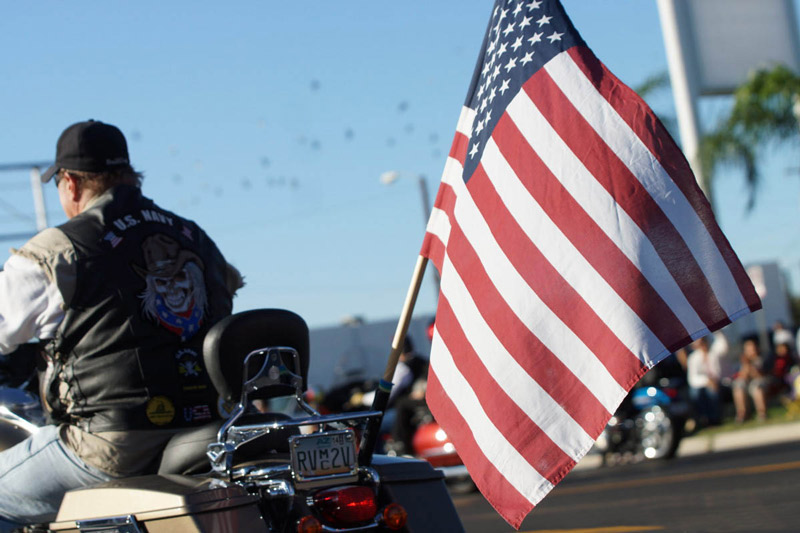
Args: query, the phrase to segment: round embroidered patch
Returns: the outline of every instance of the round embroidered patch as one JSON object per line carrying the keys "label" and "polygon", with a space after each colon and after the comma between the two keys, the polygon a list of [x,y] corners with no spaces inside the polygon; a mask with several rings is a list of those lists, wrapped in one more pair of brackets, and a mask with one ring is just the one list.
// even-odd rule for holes
{"label": "round embroidered patch", "polygon": [[168,424],[175,418],[175,408],[172,401],[168,398],[164,396],[156,396],[149,400],[146,407],[146,414],[149,421],[156,425],[161,426]]}

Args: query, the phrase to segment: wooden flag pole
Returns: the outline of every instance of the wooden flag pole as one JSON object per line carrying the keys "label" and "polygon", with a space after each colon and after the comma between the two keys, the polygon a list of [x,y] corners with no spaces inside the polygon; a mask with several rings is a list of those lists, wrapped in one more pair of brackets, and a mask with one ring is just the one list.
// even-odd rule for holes
{"label": "wooden flag pole", "polygon": [[[418,258],[392,343],[391,349],[383,377],[380,381],[373,400],[372,410],[383,413],[387,406],[392,386],[392,379],[404,345],[404,340],[406,336],[424,275],[428,259],[420,255]],[[370,419],[364,432],[360,446],[359,459],[359,465],[370,465],[382,419],[382,415],[380,418]]]}
{"label": "wooden flag pole", "polygon": [[427,257],[419,256],[417,260],[412,278],[392,343],[391,350],[383,378],[386,382],[391,382],[404,345],[404,340],[406,336],[424,275],[428,261]]}

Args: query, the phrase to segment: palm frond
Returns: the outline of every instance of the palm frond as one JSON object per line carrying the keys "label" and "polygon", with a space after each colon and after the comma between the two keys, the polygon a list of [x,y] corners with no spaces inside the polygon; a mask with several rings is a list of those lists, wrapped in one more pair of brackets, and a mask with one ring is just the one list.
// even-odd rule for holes
{"label": "palm frond", "polygon": [[712,131],[702,138],[699,153],[703,175],[707,185],[712,184],[715,173],[722,164],[731,164],[743,169],[748,189],[747,212],[751,211],[755,204],[761,176],[758,170],[758,151],[768,145],[782,142],[797,136],[799,132],[796,111],[800,105],[800,78],[786,67],[780,65],[768,70],[764,69],[753,72],[745,83],[736,89],[730,114]]}

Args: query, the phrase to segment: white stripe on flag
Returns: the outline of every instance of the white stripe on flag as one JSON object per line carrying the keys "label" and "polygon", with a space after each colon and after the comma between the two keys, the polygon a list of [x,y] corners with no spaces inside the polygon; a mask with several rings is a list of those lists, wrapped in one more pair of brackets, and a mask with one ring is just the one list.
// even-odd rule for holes
{"label": "white stripe on flag", "polygon": [[[586,77],[567,52],[563,52],[548,62],[544,67],[562,91],[595,130],[642,184],[670,220],[692,252],[726,314],[730,315],[748,306],[739,290],[729,290],[737,285],[730,270],[715,243],[695,211],[666,171],[635,133]],[[687,328],[690,333],[697,330]]]}
{"label": "white stripe on flag", "polygon": [[[613,413],[626,392],[608,370],[586,346],[537,295],[519,273],[502,250],[462,181],[458,179],[451,185],[456,195],[455,219],[478,256],[487,274],[509,307],[520,320],[588,389],[609,412]],[[483,160],[485,166],[487,155],[485,148]],[[490,140],[486,147],[496,147]]]}
{"label": "white stripe on flag", "polygon": [[[564,279],[583,299],[627,348],[649,366],[664,353],[665,348],[649,328],[572,244],[526,189],[500,152],[493,139],[489,139],[484,150],[482,164],[502,200],[524,232]],[[613,404],[612,413],[617,404]]]}
{"label": "white stripe on flag", "polygon": [[466,106],[463,106],[460,114],[456,128],[457,132],[462,134],[469,138],[472,133],[472,126],[477,113],[474,110]]}
{"label": "white stripe on flag", "polygon": [[443,389],[464,419],[481,451],[499,472],[521,495],[536,505],[554,486],[531,466],[529,462],[525,459],[497,428],[485,412],[469,383],[458,370],[447,347],[436,330],[432,342],[432,351],[433,357],[430,364]]}
{"label": "white stripe on flag", "polygon": [[705,324],[691,305],[659,256],[651,242],[638,226],[588,170],[557,133],[524,91],[520,91],[507,108],[509,115],[528,143],[554,175],[575,200],[617,247],[648,280],[667,305],[671,308],[688,332],[707,331]]}
{"label": "white stripe on flag", "polygon": [[426,232],[436,236],[442,243],[446,245],[448,241],[451,228],[449,216],[443,210],[434,207],[431,212],[427,227]]}
{"label": "white stripe on flag", "polygon": [[[566,454],[578,462],[591,444],[593,440],[573,418],[526,372],[506,349],[480,314],[463,281],[447,256],[442,269],[442,294],[446,297],[464,335],[493,378],[499,385],[530,419]],[[469,417],[459,408],[465,418]]]}

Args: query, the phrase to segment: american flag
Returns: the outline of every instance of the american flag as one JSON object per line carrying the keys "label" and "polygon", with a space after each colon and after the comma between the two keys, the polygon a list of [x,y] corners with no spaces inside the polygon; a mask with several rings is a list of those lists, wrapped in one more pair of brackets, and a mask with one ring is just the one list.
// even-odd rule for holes
{"label": "american flag", "polygon": [[719,227],[679,148],[646,104],[607,70],[586,46],[557,0],[496,1],[420,253],[434,262],[442,277],[426,396],[431,410],[452,441],[483,495],[511,525],[517,529],[526,515],[586,454],[628,391],[648,369],[675,350],[761,307],[753,286]]}
{"label": "american flag", "polygon": [[123,239],[115,234],[113,231],[109,231],[104,237],[104,240],[110,243],[113,249],[121,243]]}

